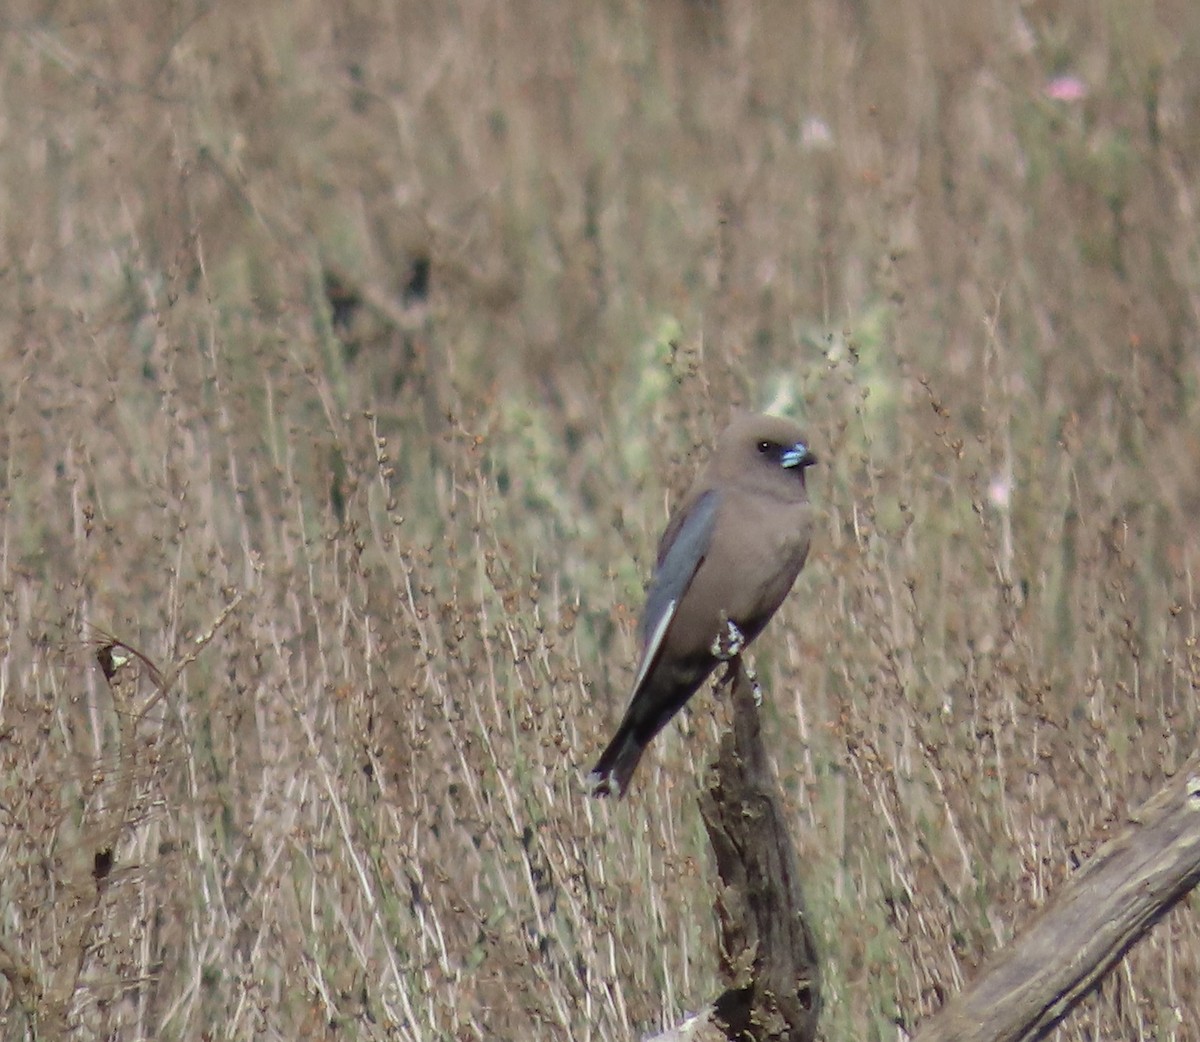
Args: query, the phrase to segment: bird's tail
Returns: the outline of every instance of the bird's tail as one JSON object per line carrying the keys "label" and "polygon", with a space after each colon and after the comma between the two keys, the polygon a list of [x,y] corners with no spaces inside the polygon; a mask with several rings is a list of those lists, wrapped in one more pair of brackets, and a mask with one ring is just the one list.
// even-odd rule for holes
{"label": "bird's tail", "polygon": [[626,722],[620,727],[612,740],[602,753],[587,777],[589,793],[594,796],[623,796],[646,747],[646,743],[637,736],[636,729]]}

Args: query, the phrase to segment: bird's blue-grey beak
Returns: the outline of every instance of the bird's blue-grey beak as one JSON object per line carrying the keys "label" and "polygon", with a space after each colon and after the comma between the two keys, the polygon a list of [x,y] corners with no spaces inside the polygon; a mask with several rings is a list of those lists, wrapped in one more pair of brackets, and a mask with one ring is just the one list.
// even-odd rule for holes
{"label": "bird's blue-grey beak", "polygon": [[818,462],[817,458],[804,443],[798,442],[785,451],[780,458],[782,466],[786,468],[805,468]]}

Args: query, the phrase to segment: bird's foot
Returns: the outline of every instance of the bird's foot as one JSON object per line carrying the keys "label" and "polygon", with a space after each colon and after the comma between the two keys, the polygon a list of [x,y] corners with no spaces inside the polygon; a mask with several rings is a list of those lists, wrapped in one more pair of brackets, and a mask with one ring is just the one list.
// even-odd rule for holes
{"label": "bird's foot", "polygon": [[719,630],[710,647],[710,652],[719,662],[731,662],[737,658],[745,647],[746,643],[744,635],[735,623],[722,615],[723,623]]}
{"label": "bird's foot", "polygon": [[751,686],[756,707],[761,708],[763,701],[762,689],[757,677],[756,669],[746,663],[745,668],[745,674],[747,679]]}

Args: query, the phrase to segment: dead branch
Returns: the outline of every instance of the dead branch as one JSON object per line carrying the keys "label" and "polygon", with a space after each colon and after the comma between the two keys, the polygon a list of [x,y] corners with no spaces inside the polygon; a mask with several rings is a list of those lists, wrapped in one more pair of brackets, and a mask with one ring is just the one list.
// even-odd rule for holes
{"label": "dead branch", "polygon": [[714,904],[721,932],[721,967],[727,990],[715,1001],[715,1019],[724,1029],[725,1037],[736,1040],[810,1042],[815,1036],[820,1004],[819,972],[814,940],[801,892],[797,862],[777,784],[763,746],[755,687],[738,660],[734,668],[732,688],[734,727],[722,738],[713,776],[699,801],[722,881]]}
{"label": "dead branch", "polygon": [[1200,882],[1200,761],[1198,757],[1134,815],[1124,829],[1108,843],[1056,894],[1030,925],[992,958],[969,987],[951,1000],[917,1032],[913,1042],[1017,1042],[1042,1038],[1099,983],[1131,947]]}

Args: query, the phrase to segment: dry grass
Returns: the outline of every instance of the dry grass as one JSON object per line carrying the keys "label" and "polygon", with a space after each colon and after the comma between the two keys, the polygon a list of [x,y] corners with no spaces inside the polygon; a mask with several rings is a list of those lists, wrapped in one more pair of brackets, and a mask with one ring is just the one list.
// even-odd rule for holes
{"label": "dry grass", "polygon": [[[694,795],[725,707],[705,695],[654,747],[632,798],[616,806],[581,800],[577,781],[622,709],[635,655],[633,623],[668,500],[733,402],[797,407],[827,463],[812,479],[823,519],[812,562],[756,656],[769,693],[769,741],[792,799],[827,964],[826,1038],[889,1039],[933,1010],[1197,744],[1200,373],[1200,9],[1192,4],[749,3],[742,0],[604,4],[99,2],[8,5],[0,34],[0,388],[4,471],[0,477],[0,1038],[630,1039],[713,996],[712,874]],[[1160,925],[1058,1037],[1200,1040],[1200,930],[1190,907]],[[136,645],[164,669],[196,655],[163,699],[137,662],[110,689],[92,659],[97,627]],[[1044,88],[1056,74],[1081,76],[1087,97],[1055,101]]]}

